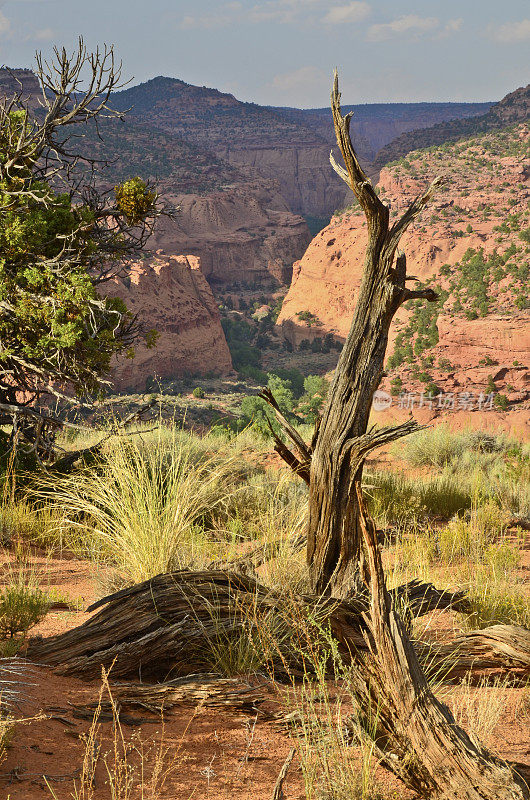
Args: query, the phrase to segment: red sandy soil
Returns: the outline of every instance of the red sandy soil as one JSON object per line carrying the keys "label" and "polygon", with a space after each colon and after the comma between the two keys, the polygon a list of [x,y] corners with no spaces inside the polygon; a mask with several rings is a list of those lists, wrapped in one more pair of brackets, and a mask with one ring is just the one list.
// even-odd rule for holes
{"label": "red sandy soil", "polygon": [[[279,771],[292,744],[288,734],[271,723],[240,713],[208,708],[177,706],[167,712],[164,721],[142,712],[132,712],[143,719],[141,725],[123,725],[124,736],[131,750],[128,759],[133,768],[133,785],[130,794],[119,795],[119,800],[135,800],[142,797],[139,787],[140,747],[144,750],[147,776],[161,740],[168,752],[165,762],[170,772],[159,795],[143,794],[144,800],[186,800],[190,798],[220,800],[264,800],[270,798]],[[16,713],[17,718],[43,716],[47,718],[17,725],[6,758],[0,767],[0,797],[12,800],[49,800],[53,797],[47,782],[59,800],[70,800],[82,767],[90,721],[74,717],[73,706],[83,706],[97,699],[101,682],[82,682],[74,678],[59,676],[47,668],[29,664]],[[61,598],[72,601],[72,610],[56,607],[31,633],[47,636],[66,630],[82,623],[89,616],[81,610],[105,591],[105,575],[95,573],[94,565],[64,553],[51,556],[37,551],[31,557],[32,567],[42,579],[41,585],[59,591]],[[502,756],[530,764],[530,746],[527,731],[529,715],[527,689],[511,689],[506,692],[506,702],[501,721],[489,743]],[[112,722],[102,722],[96,735],[102,754],[96,767],[94,793],[81,795],[82,800],[112,800],[103,755],[112,764]],[[295,757],[285,787],[285,800],[301,800],[305,798],[299,760]],[[379,768],[377,774],[386,797],[406,799],[413,797],[390,775]],[[454,621],[448,613],[433,621],[434,628],[450,629]],[[5,554],[5,559],[12,561],[12,555]],[[461,691],[457,686],[450,694]]]}

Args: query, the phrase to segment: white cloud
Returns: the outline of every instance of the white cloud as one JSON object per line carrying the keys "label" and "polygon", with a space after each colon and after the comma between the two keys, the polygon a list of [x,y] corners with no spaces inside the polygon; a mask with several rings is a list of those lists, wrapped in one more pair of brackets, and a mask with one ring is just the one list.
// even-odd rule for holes
{"label": "white cloud", "polygon": [[313,66],[304,66],[293,71],[276,75],[271,82],[271,87],[283,92],[290,92],[296,90],[308,88],[323,81],[329,80],[329,76],[326,76],[323,71]]}
{"label": "white cloud", "polygon": [[[242,3],[236,0],[222,5],[217,13],[198,15],[191,13],[187,14],[181,19],[180,28],[184,29],[199,28],[219,28],[240,22],[256,24],[273,21],[282,24],[292,23],[307,15],[308,8],[319,4],[323,0],[267,0],[257,3],[249,8],[245,9]],[[364,3],[355,3],[352,5],[364,5]]]}
{"label": "white cloud", "polygon": [[463,22],[463,18],[458,18],[449,20],[445,26],[444,31],[448,32],[448,33],[452,32],[456,32],[462,29]]}
{"label": "white cloud", "polygon": [[345,5],[332,7],[323,18],[323,22],[330,24],[338,24],[359,22],[367,17],[370,13],[371,9],[368,3],[355,1]]}
{"label": "white cloud", "polygon": [[55,35],[54,29],[47,27],[42,29],[37,30],[31,37],[34,40],[43,42],[52,40]]}
{"label": "white cloud", "polygon": [[415,14],[404,15],[388,23],[373,24],[368,30],[367,37],[369,41],[381,41],[389,39],[395,36],[411,33],[416,35],[430,32],[438,28],[440,23],[438,19],[434,17],[421,17]]}
{"label": "white cloud", "polygon": [[497,27],[490,24],[488,31],[491,37],[497,41],[506,43],[513,42],[518,42],[530,40],[530,19],[524,19],[517,22],[509,22]]}
{"label": "white cloud", "polygon": [[182,19],[179,27],[184,30],[194,29],[195,28],[212,29],[225,27],[231,23],[234,18],[228,14],[212,14],[210,15],[195,16],[191,15],[185,15]]}
{"label": "white cloud", "polygon": [[448,37],[457,33],[462,29],[463,23],[463,18],[458,18],[456,19],[451,19],[441,28],[436,37],[438,39],[443,39]]}

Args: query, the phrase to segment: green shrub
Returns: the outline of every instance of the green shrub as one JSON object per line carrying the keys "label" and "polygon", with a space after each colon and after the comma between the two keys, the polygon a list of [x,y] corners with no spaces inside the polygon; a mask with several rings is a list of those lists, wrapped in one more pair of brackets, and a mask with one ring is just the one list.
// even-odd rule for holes
{"label": "green shrub", "polygon": [[487,573],[478,572],[469,588],[467,597],[471,605],[471,612],[465,616],[465,626],[471,629],[482,628],[497,624],[518,625],[530,628],[530,603],[528,597],[523,588],[510,582],[499,582],[492,578],[488,578]]}
{"label": "green shrub", "polygon": [[18,634],[26,634],[28,630],[39,622],[47,613],[50,603],[49,599],[46,594],[39,589],[25,583],[20,579],[4,588],[0,594],[0,638],[12,638]]}
{"label": "green shrub", "polygon": [[301,398],[297,410],[298,414],[302,416],[307,422],[311,423],[315,422],[327,396],[328,384],[325,378],[315,375],[310,375],[305,378],[303,385],[305,392]]}
{"label": "green shrub", "polygon": [[507,410],[509,407],[509,402],[507,396],[499,393],[494,396],[493,402],[496,407],[502,410]]}
{"label": "green shrub", "polygon": [[201,399],[205,397],[206,394],[204,389],[202,387],[198,386],[194,388],[192,393],[193,397]]}
{"label": "green shrub", "polygon": [[[266,401],[257,396],[247,396],[242,400],[240,408],[240,421],[243,426],[252,425],[263,437],[270,437],[269,421],[275,430],[278,430],[278,426]],[[268,380],[267,386],[272,392],[283,414],[289,417],[294,408],[294,395],[292,391],[290,382],[284,380],[271,373]]]}

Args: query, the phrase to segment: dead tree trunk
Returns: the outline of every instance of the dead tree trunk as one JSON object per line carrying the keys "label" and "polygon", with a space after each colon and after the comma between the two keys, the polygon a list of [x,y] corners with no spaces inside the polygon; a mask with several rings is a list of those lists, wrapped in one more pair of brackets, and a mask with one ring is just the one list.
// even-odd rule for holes
{"label": "dead tree trunk", "polygon": [[[388,208],[382,204],[358,162],[349,137],[350,115],[342,117],[336,73],[331,97],[336,136],[347,169],[331,163],[353,191],[367,218],[368,240],[363,277],[351,328],[338,363],[325,409],[310,448],[306,448],[286,425],[282,425],[298,453],[297,457],[277,438],[277,451],[309,484],[310,513],[307,552],[313,590],[341,598],[356,588],[370,587],[371,609],[366,618],[368,629],[363,638],[371,653],[352,672],[360,719],[376,721],[375,746],[384,764],[421,795],[442,800],[528,800],[530,793],[524,779],[504,762],[487,751],[457,726],[450,711],[433,695],[404,626],[393,607],[385,582],[375,525],[364,509],[361,486],[362,469],[366,455],[374,448],[415,430],[414,422],[377,431],[367,429],[372,396],[381,380],[390,324],[399,306],[409,298],[437,299],[433,290],[410,291],[406,287],[406,256],[396,253],[400,237],[427,202],[441,180],[437,178],[426,193],[416,199],[398,221],[390,228]],[[343,644],[356,651],[359,647],[338,620],[334,630]]]}
{"label": "dead tree trunk", "polygon": [[411,298],[438,299],[432,289],[414,291],[406,288],[406,259],[404,254],[396,255],[398,244],[402,235],[428,202],[442,179],[437,178],[424,195],[417,198],[401,218],[390,227],[389,208],[382,203],[359,163],[349,136],[350,114],[342,117],[337,74],[331,96],[336,137],[347,169],[340,167],[330,155],[334,169],[353,191],[367,219],[368,239],[363,276],[351,328],[341,354],[325,407],[311,446],[305,453],[286,429],[299,454],[299,459],[277,440],[278,453],[309,483],[309,518],[307,554],[312,590],[342,599],[362,584],[362,537],[357,500],[353,486],[361,478],[363,462],[368,452],[378,446],[412,432],[416,426],[412,423],[376,433],[367,432],[372,397],[382,378],[389,331],[393,317],[402,303]]}

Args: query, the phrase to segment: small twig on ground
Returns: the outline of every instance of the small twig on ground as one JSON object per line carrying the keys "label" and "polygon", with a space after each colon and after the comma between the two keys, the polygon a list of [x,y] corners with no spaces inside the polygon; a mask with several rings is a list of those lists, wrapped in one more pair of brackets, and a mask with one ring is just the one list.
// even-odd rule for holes
{"label": "small twig on ground", "polygon": [[283,785],[296,751],[296,750],[293,746],[289,752],[279,773],[271,798],[271,800],[285,800],[285,796],[283,790]]}

